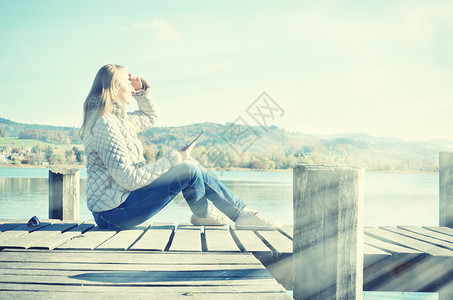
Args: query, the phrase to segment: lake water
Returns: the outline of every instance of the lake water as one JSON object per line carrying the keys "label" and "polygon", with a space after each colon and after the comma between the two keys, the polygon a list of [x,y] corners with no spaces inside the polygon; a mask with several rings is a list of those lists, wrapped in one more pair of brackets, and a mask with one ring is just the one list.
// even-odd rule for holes
{"label": "lake water", "polygon": [[[365,226],[402,225],[409,225],[420,226],[427,225],[438,226],[438,174],[382,174],[366,173],[364,183],[364,222]],[[247,203],[250,208],[259,210],[262,214],[272,220],[287,224],[293,224],[292,201],[292,172],[237,172],[227,171],[213,173]],[[48,218],[48,177],[49,169],[33,168],[0,168],[0,219],[28,219],[35,215],[41,219]],[[180,195],[158,214],[149,221],[154,222],[166,222],[185,223],[189,222],[191,213],[182,197]],[[437,294],[427,293],[394,293],[364,292],[364,299],[369,300],[397,299],[430,300],[438,299]],[[86,170],[81,169],[81,196],[80,219],[85,220],[93,218],[86,206]]]}
{"label": "lake water", "polygon": [[[364,182],[365,208],[364,220],[365,226],[396,225],[438,225],[438,174],[380,174],[366,173]],[[293,220],[292,207],[292,172],[236,172],[213,172],[219,178],[247,203],[250,208],[260,210],[263,215],[273,220],[286,224],[292,224]],[[39,218],[48,218],[48,177],[49,169],[31,168],[0,168],[0,218],[8,218],[25,219],[35,215]],[[173,222],[177,223],[188,222],[191,214],[183,199],[180,195],[150,221],[160,222]],[[92,219],[92,215],[86,207],[86,169],[81,169],[81,198],[80,219]]]}

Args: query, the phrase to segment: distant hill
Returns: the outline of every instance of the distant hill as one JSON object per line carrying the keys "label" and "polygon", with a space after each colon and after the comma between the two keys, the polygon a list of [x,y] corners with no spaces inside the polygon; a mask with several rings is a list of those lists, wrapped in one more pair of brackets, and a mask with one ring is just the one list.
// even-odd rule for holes
{"label": "distant hill", "polygon": [[31,132],[35,136],[28,136],[25,138],[36,139],[41,140],[45,142],[51,142],[60,144],[71,143],[78,143],[79,141],[77,134],[77,128],[73,127],[53,126],[49,125],[29,124],[15,122],[4,118],[0,118],[0,129],[3,129],[4,134],[2,135],[13,137],[20,137],[21,133],[26,134]]}
{"label": "distant hill", "polygon": [[64,131],[69,131],[67,132],[78,130],[78,128],[74,127],[55,126],[49,125],[32,124],[20,123],[9,120],[8,119],[0,118],[0,127],[2,127],[6,129],[10,135],[11,136],[17,136],[19,132],[23,130],[24,129],[41,129],[45,130]]}
{"label": "distant hill", "polygon": [[[407,141],[392,137],[375,137],[366,133],[323,135],[313,135],[296,132],[292,132],[273,126],[265,128],[257,126],[251,127],[229,123],[223,124],[206,122],[182,126],[172,126],[154,127],[139,136],[146,148],[154,149],[151,156],[155,157],[156,151],[169,147],[179,148],[196,136],[202,129],[206,132],[199,141],[195,151],[199,156],[207,153],[228,154],[231,166],[236,166],[258,168],[289,168],[299,163],[320,164],[355,165],[364,166],[368,171],[429,172],[436,172],[438,164],[438,155],[440,151],[453,150],[453,141],[437,139],[426,141]],[[19,123],[9,120],[0,118],[0,132],[6,132],[8,136],[23,138],[35,138],[43,141],[63,144],[68,143],[80,143],[76,133],[79,128]]]}
{"label": "distant hill", "polygon": [[273,150],[275,147],[280,150],[284,148],[294,151],[298,151],[305,146],[314,145],[319,141],[312,136],[301,133],[291,133],[275,126],[269,127],[265,129],[258,126],[252,127],[248,127],[244,125],[239,126],[231,123],[222,124],[206,122],[176,127],[158,127],[152,128],[142,134],[145,140],[151,143],[167,145],[173,147],[181,147],[197,135],[203,130],[205,130],[204,134],[197,144],[207,147],[213,144],[223,147],[227,146],[232,148],[235,152],[265,152]]}
{"label": "distant hill", "polygon": [[348,134],[342,134],[320,135],[316,135],[317,138],[326,140],[338,138],[348,138],[354,140],[366,142],[372,144],[396,143],[404,142],[403,141],[403,140],[397,138],[391,137],[380,137],[372,136],[366,133],[350,133]]}

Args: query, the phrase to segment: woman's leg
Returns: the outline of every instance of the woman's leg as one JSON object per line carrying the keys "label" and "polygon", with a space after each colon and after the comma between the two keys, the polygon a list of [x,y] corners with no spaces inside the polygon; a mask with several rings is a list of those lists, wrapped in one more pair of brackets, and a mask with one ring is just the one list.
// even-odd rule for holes
{"label": "woman's leg", "polygon": [[206,198],[210,200],[217,208],[231,219],[231,220],[236,221],[240,213],[246,205],[240,198],[236,195],[223,183],[204,169],[205,168],[199,167],[201,172],[204,184],[205,190],[205,194]]}
{"label": "woman's leg", "polygon": [[270,229],[283,227],[281,223],[273,222],[265,218],[257,211],[249,210],[243,201],[239,198],[227,187],[220,181],[209,173],[192,158],[188,158],[193,162],[197,164],[202,174],[205,189],[207,198],[212,201],[215,206],[232,220],[235,221],[236,228],[261,229]]}
{"label": "woman's leg", "polygon": [[207,216],[209,213],[207,200],[205,194],[204,181],[200,169],[192,162],[186,161],[168,171],[150,184],[138,190],[131,192],[126,201],[116,208],[108,211],[93,214],[99,227],[119,230],[133,227],[144,222],[156,214],[161,210],[181,191],[191,199],[189,204],[192,211],[202,217]]}
{"label": "woman's leg", "polygon": [[192,164],[193,168],[197,169],[197,174],[200,174],[204,185],[204,198],[202,202],[205,206],[203,211],[199,211],[197,206],[200,206],[200,200],[199,199],[197,205],[192,205],[197,199],[191,193],[191,189],[190,187],[182,191],[183,195],[195,216],[202,218],[206,217],[208,214],[207,203],[205,198],[209,199],[221,212],[228,216],[231,220],[236,221],[240,213],[246,205],[241,199],[237,196],[224,184],[208,172],[194,159],[191,156],[187,162]]}

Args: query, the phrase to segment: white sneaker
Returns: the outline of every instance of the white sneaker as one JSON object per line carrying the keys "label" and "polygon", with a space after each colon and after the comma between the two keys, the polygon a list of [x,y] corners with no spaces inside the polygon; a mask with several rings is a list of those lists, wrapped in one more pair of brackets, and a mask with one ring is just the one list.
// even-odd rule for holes
{"label": "white sneaker", "polygon": [[190,220],[190,221],[193,225],[200,226],[204,225],[209,226],[221,226],[230,224],[232,221],[226,215],[219,211],[213,210],[215,209],[210,208],[209,216],[204,218],[202,218],[198,217],[193,214]]}
{"label": "white sneaker", "polygon": [[240,215],[238,219],[235,222],[235,227],[238,229],[264,230],[275,229],[283,227],[282,224],[268,220],[261,215],[258,211],[248,210],[247,208],[247,212],[242,216]]}

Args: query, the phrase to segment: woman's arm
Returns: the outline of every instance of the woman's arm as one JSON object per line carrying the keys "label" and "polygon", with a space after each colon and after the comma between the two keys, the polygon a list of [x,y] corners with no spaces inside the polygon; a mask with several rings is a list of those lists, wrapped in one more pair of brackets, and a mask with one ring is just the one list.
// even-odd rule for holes
{"label": "woman's arm", "polygon": [[158,117],[158,110],[157,106],[150,93],[150,86],[148,82],[142,77],[141,80],[142,88],[133,95],[135,98],[140,109],[131,113],[128,113],[129,119],[133,126],[137,128],[139,132],[145,131],[153,126],[156,121]]}
{"label": "woman's arm", "polygon": [[162,158],[155,162],[147,165],[143,163],[134,163],[131,159],[127,145],[116,124],[108,124],[107,117],[99,119],[93,130],[93,136],[91,136],[93,145],[112,178],[123,188],[130,191],[136,190],[149,184],[167,171],[181,162],[181,155],[175,150],[167,151]]}

